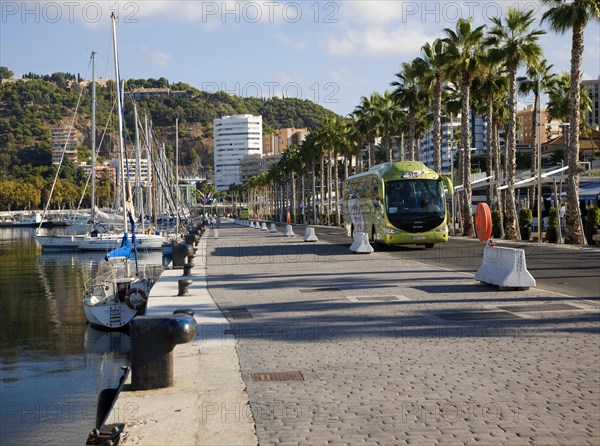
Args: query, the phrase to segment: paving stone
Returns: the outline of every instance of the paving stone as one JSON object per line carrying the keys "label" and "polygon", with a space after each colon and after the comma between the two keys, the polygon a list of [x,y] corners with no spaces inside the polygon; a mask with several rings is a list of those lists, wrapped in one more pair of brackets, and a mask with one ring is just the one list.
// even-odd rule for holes
{"label": "paving stone", "polygon": [[[236,325],[237,350],[260,444],[600,444],[600,319],[565,312],[557,318],[547,316],[516,320],[444,321],[429,315],[454,311],[483,311],[510,301],[528,305],[544,302],[578,304],[537,289],[516,292],[482,291],[472,278],[377,254],[361,258],[349,253],[347,246],[320,244],[312,247],[254,233],[251,241],[245,228],[222,225],[219,242],[208,240],[208,289],[220,308],[245,307],[255,318]],[[251,382],[249,373],[299,370],[306,378],[301,382]],[[401,295],[411,299],[399,302],[351,302],[344,296],[362,296]],[[305,288],[340,288],[335,293],[300,293]],[[261,258],[252,260],[249,241],[261,247]],[[462,286],[461,294],[440,291]],[[435,282],[435,291],[429,291],[422,284]]]}

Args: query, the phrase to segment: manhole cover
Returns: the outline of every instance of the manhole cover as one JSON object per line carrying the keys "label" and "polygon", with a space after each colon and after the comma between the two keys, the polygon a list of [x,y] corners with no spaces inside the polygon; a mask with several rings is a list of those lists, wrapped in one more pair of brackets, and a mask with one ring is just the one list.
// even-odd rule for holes
{"label": "manhole cover", "polygon": [[227,310],[231,319],[246,319],[253,318],[246,308],[232,308]]}
{"label": "manhole cover", "polygon": [[532,312],[555,311],[568,311],[581,310],[583,309],[572,305],[561,303],[554,303],[552,304],[543,304],[521,305],[502,306],[497,308],[504,310],[512,312]]}
{"label": "manhole cover", "polygon": [[453,321],[481,320],[498,319],[506,319],[519,318],[519,317],[508,312],[504,311],[456,311],[458,312],[438,313],[433,315],[444,320]]}
{"label": "manhole cover", "polygon": [[341,291],[341,289],[337,288],[316,288],[312,289],[299,289],[300,293],[317,293],[336,292]]}
{"label": "manhole cover", "polygon": [[300,371],[289,371],[287,372],[273,372],[251,373],[250,375],[253,382],[278,381],[304,381],[304,377]]}

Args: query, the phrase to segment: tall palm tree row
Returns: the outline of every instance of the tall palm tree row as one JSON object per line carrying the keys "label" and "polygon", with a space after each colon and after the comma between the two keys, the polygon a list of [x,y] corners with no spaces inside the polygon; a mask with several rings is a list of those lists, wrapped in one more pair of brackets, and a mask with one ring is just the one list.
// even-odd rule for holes
{"label": "tall palm tree row", "polygon": [[490,19],[494,25],[483,44],[493,47],[488,51],[492,60],[501,61],[506,65],[509,82],[509,117],[506,135],[507,159],[507,179],[508,188],[506,212],[505,233],[507,239],[515,239],[519,237],[514,187],[516,172],[516,149],[517,87],[517,70],[521,65],[538,66],[543,54],[541,47],[537,42],[544,31],[530,29],[535,19],[533,10],[526,11],[509,8],[504,20],[494,17]]}
{"label": "tall palm tree row", "polygon": [[565,242],[573,244],[585,244],[585,239],[583,233],[579,203],[579,164],[580,107],[581,97],[580,85],[582,60],[584,45],[584,29],[589,21],[600,21],[600,5],[597,0],[574,0],[569,2],[562,0],[542,0],[542,4],[551,8],[542,16],[542,21],[549,21],[551,29],[563,35],[567,30],[572,29],[571,66],[569,112],[569,135],[570,145],[567,156],[568,166],[568,182],[566,204],[566,227]]}
{"label": "tall palm tree row", "polygon": [[[324,121],[293,154],[286,155],[278,165],[279,175],[268,175],[266,190],[260,193],[256,184],[246,189],[256,202],[258,193],[270,194],[274,205],[289,207],[292,214],[301,221],[337,225],[341,224],[339,201],[341,179],[371,167],[379,162],[419,158],[419,140],[426,130],[433,129],[433,168],[441,174],[442,118],[450,113],[460,115],[459,182],[463,184],[462,201],[462,229],[465,236],[473,236],[471,169],[471,117],[473,112],[486,118],[488,156],[487,170],[492,179],[487,200],[506,212],[506,236],[511,239],[518,238],[514,184],[516,173],[516,120],[518,91],[534,93],[536,107],[539,78],[541,91],[550,92],[566,85],[556,82],[550,66],[545,63],[539,41],[544,31],[534,28],[534,12],[509,8],[503,18],[491,18],[491,28],[473,26],[473,20],[459,19],[454,29],[444,28],[442,37],[422,46],[421,56],[403,64],[391,84],[393,91],[363,96],[348,119],[340,117]],[[561,118],[570,121],[569,140],[574,142],[568,152],[569,174],[569,189],[567,212],[568,242],[582,242],[577,192],[578,176],[577,166],[581,95],[579,88],[583,30],[589,20],[598,20],[600,8],[596,0],[542,0],[550,8],[543,16],[557,32],[573,31],[572,67],[569,88],[568,116]],[[455,91],[459,94],[460,113],[454,109],[446,91]],[[527,70],[527,78],[537,82],[522,83],[518,86],[517,71],[524,66]],[[498,188],[504,176],[507,186],[503,201]],[[537,164],[537,150],[531,150],[532,172]],[[504,129],[504,153],[500,152],[500,134]],[[530,204],[536,197],[531,190]],[[394,154],[394,141],[399,153]],[[345,166],[341,175],[340,163]],[[554,109],[560,107],[555,100]]]}
{"label": "tall palm tree row", "polygon": [[[536,149],[538,145],[538,139],[543,135],[538,135],[538,109],[539,95],[542,91],[547,92],[556,81],[556,74],[551,72],[553,65],[548,65],[546,61],[542,59],[535,65],[528,65],[526,72],[526,76],[529,81],[520,83],[518,90],[519,93],[527,96],[533,94],[534,99],[532,117],[532,129],[534,129],[534,142],[531,152],[531,174],[534,175],[536,171],[538,162],[538,154]],[[531,208],[536,200],[536,191],[535,187],[530,187],[528,200]]]}
{"label": "tall palm tree row", "polygon": [[481,42],[484,36],[484,25],[474,28],[472,20],[459,19],[454,30],[448,28],[444,29],[444,41],[448,47],[448,57],[453,60],[449,68],[449,73],[459,86],[461,94],[461,139],[460,148],[462,156],[463,204],[463,235],[472,237],[474,230],[473,217],[471,209],[472,197],[472,190],[470,178],[471,156],[471,126],[470,122],[471,106],[470,98],[472,82],[481,68],[482,49]]}

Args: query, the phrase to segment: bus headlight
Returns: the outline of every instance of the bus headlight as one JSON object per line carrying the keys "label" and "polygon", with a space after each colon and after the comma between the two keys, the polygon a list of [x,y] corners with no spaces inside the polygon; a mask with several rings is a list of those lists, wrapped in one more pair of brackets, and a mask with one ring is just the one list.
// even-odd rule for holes
{"label": "bus headlight", "polygon": [[442,232],[446,232],[448,231],[448,227],[449,226],[445,225],[444,226],[440,228],[435,230],[435,232],[442,233]]}
{"label": "bus headlight", "polygon": [[388,228],[386,228],[386,234],[397,234],[401,233],[401,231],[396,229]]}

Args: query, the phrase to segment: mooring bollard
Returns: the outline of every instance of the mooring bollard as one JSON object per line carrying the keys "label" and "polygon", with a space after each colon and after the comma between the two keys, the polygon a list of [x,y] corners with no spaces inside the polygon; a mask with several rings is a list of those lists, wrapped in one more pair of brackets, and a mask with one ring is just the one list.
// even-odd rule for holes
{"label": "mooring bollard", "polygon": [[173,248],[173,269],[183,269],[184,264],[188,262],[187,258],[190,256],[193,256],[194,252],[192,246],[188,244],[178,243]]}
{"label": "mooring bollard", "polygon": [[178,282],[178,292],[177,296],[190,296],[188,288],[193,282],[193,279],[179,279]]}
{"label": "mooring bollard", "polygon": [[185,263],[183,267],[183,276],[191,276],[192,274],[192,269],[194,266],[194,264],[192,263]]}
{"label": "mooring bollard", "polygon": [[173,356],[172,352],[175,345],[189,342],[197,335],[197,324],[194,318],[187,314],[175,314],[171,316],[161,317],[139,316],[130,321],[131,350],[132,390],[144,390],[168,387],[173,386]]}

